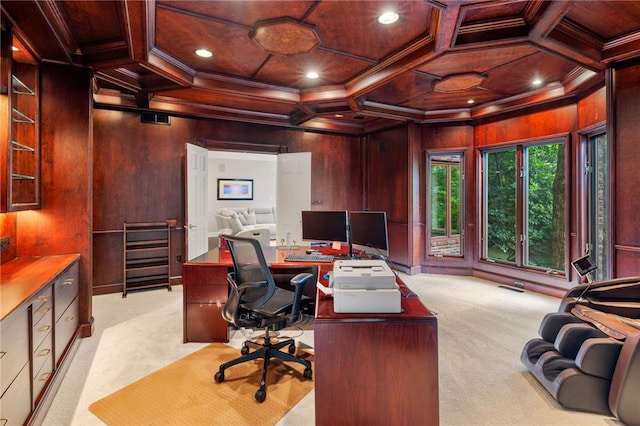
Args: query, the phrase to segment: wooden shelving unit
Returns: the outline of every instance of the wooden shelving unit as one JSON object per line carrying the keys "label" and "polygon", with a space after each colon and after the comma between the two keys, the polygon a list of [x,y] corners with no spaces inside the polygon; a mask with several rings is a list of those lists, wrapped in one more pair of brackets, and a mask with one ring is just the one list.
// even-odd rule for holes
{"label": "wooden shelving unit", "polygon": [[170,222],[128,223],[124,223],[123,247],[124,251],[123,260],[123,297],[127,296],[128,291],[161,287],[165,287],[171,292],[170,277]]}

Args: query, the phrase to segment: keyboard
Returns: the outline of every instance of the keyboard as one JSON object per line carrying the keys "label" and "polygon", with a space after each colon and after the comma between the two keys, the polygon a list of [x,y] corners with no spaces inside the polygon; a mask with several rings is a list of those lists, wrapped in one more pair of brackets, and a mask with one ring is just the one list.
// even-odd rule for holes
{"label": "keyboard", "polygon": [[290,254],[285,257],[284,261],[300,262],[323,263],[328,263],[333,261],[334,256],[330,255],[314,254]]}

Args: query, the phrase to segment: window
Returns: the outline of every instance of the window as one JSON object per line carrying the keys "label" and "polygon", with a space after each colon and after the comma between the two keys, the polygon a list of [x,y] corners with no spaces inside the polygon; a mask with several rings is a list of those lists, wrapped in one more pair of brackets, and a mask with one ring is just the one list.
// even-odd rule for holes
{"label": "window", "polygon": [[429,158],[429,210],[430,231],[428,251],[430,255],[439,256],[462,256],[463,252],[462,223],[462,206],[461,197],[463,193],[462,188],[463,181],[461,172],[462,154],[432,154]]}
{"label": "window", "polygon": [[592,274],[595,281],[607,280],[607,247],[608,243],[607,228],[607,213],[608,209],[607,198],[608,179],[607,174],[607,138],[606,133],[600,133],[588,137],[587,146],[587,155],[585,171],[586,175],[586,180],[588,236],[587,251],[598,268]]}
{"label": "window", "polygon": [[482,206],[483,219],[482,242],[482,257],[487,260],[515,264],[513,265],[546,270],[555,273],[565,271],[566,260],[565,247],[565,141],[553,141],[545,143],[521,145],[495,150],[487,150],[482,153],[483,187],[484,188]]}

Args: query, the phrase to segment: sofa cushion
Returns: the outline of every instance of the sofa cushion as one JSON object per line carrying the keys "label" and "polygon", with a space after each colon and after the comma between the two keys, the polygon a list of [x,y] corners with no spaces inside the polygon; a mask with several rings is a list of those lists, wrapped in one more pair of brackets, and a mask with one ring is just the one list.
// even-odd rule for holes
{"label": "sofa cushion", "polygon": [[243,213],[239,216],[243,217],[246,223],[245,225],[255,225],[256,223],[256,217],[255,212],[251,211],[253,212]]}
{"label": "sofa cushion", "polygon": [[256,224],[272,224],[276,222],[274,213],[273,208],[267,207],[256,207],[251,209],[255,214],[256,220]]}
{"label": "sofa cushion", "polygon": [[240,216],[234,210],[230,209],[221,209],[216,212],[220,220],[218,221],[220,229],[231,229],[234,234],[238,232],[243,230],[243,226],[238,216]]}

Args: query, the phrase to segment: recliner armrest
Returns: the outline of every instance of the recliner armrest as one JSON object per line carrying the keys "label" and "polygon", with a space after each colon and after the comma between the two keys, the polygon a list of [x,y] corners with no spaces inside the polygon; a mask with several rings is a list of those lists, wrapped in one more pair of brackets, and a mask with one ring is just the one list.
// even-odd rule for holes
{"label": "recliner armrest", "polygon": [[581,346],[587,339],[607,337],[604,333],[588,324],[584,323],[575,324],[571,323],[563,326],[559,332],[554,343],[556,350],[568,358],[575,359]]}
{"label": "recliner armrest", "polygon": [[585,373],[594,376],[600,377],[609,380],[612,378],[623,343],[613,338],[607,337],[605,338],[591,338],[586,340],[581,346],[576,357],[576,365]]}
{"label": "recliner armrest", "polygon": [[609,396],[609,406],[613,414],[625,424],[640,424],[640,411],[638,408],[638,395],[640,392],[640,362],[640,333],[635,335],[627,337],[624,343],[619,356],[617,365],[612,379]]}

